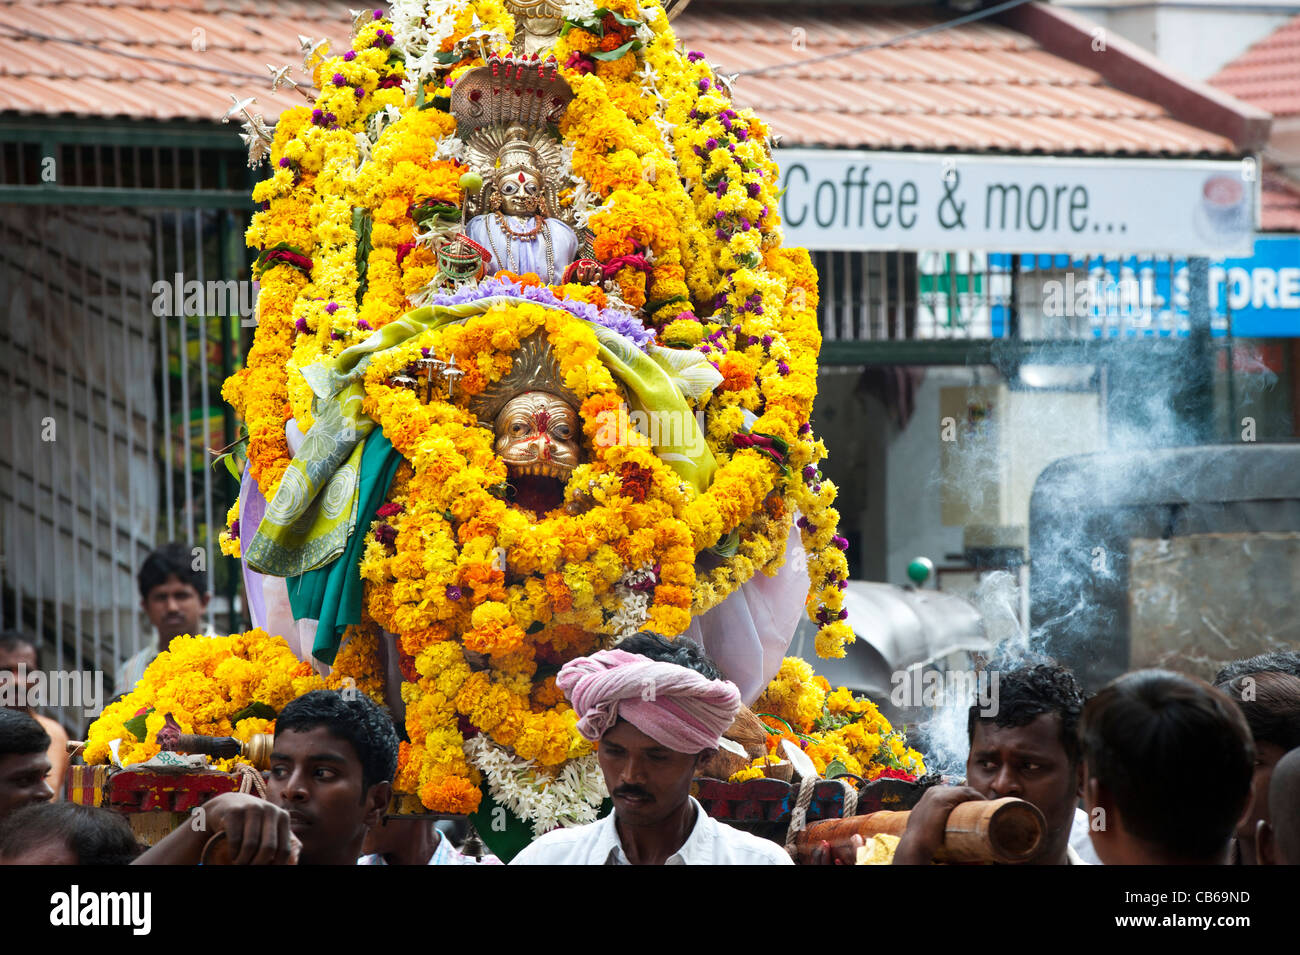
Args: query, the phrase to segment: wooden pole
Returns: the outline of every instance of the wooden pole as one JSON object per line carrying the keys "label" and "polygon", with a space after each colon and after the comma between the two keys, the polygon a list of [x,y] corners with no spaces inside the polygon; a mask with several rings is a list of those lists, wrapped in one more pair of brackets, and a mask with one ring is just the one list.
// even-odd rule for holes
{"label": "wooden pole", "polygon": [[[944,841],[934,861],[949,863],[1022,863],[1033,857],[1039,849],[1046,832],[1046,821],[1038,808],[1021,799],[1007,797],[995,800],[963,802],[954,807],[947,820]],[[876,834],[889,834],[901,837],[911,816],[909,811],[881,811],[865,815],[820,821],[811,824],[796,837],[799,864],[811,864],[814,850],[825,841],[834,849],[847,849],[853,835],[861,835],[865,840]]]}

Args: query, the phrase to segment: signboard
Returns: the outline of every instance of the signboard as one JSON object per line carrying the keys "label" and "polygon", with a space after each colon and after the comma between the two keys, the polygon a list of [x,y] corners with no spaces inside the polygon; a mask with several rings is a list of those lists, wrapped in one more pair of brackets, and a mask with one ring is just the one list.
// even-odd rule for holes
{"label": "signboard", "polygon": [[[1020,255],[1018,269],[1021,282],[1037,281],[1038,290],[1021,296],[1023,318],[1040,313],[1044,321],[1058,319],[1086,321],[1095,337],[1182,337],[1189,331],[1188,274],[1186,258],[1140,259],[1134,256],[1107,259],[1058,255]],[[1212,334],[1247,338],[1300,337],[1300,235],[1265,235],[1256,237],[1252,257],[1211,257],[1209,264],[1209,297]],[[1009,278],[997,281],[1011,272],[1013,255],[995,254],[987,256],[990,284],[1003,294],[983,300],[994,337],[1005,331],[1008,315]]]}
{"label": "signboard", "polygon": [[787,246],[847,251],[947,249],[1065,253],[1148,253],[1168,255],[1249,255],[1259,208],[1257,166],[1253,158],[1237,161],[984,156],[803,149],[775,150],[783,192],[779,207]]}

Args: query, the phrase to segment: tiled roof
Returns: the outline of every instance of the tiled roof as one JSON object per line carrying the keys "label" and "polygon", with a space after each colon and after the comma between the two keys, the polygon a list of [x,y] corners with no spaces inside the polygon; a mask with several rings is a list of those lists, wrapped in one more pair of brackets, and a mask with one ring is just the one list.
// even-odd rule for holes
{"label": "tiled roof", "polygon": [[1210,84],[1240,99],[1270,112],[1277,118],[1300,116],[1300,16],[1297,16],[1251,47],[1242,55],[1225,66],[1209,80]]}
{"label": "tiled roof", "polygon": [[1300,184],[1275,171],[1265,170],[1261,178],[1261,214],[1260,231],[1264,233],[1277,232],[1300,232]]}
{"label": "tiled roof", "polygon": [[281,0],[0,0],[0,111],[34,114],[169,120],[210,120],[218,118],[231,106],[230,93],[258,97],[254,108],[272,121],[284,107],[304,102],[302,96],[282,87],[278,93],[271,93],[267,66],[294,65],[293,80],[311,85],[298,68],[303,63],[297,35],[330,36],[334,50],[349,36],[350,20],[346,2],[320,3]]}
{"label": "tiled roof", "polygon": [[[741,16],[727,9],[700,5],[689,8],[673,26],[686,48],[699,50],[726,72],[743,71],[735,86],[736,100],[759,111],[788,145],[1063,154],[1233,154],[1229,139],[1173,119],[1163,107],[1113,88],[1096,71],[1047,52],[1027,35],[987,20],[929,34],[885,48],[829,57],[855,47],[876,43],[951,19],[954,14],[850,7],[772,11],[767,7]],[[805,65],[750,75],[743,72],[803,60]]]}
{"label": "tiled roof", "polygon": [[[1097,72],[1047,52],[1025,34],[986,20],[874,50],[738,79],[736,99],[759,110],[789,145],[1033,153],[1212,155],[1234,152],[1228,138],[1173,120],[1162,107],[1109,86]],[[230,105],[229,93],[258,97],[257,109],[270,120],[300,97],[290,91],[270,93],[266,65],[301,64],[297,34],[330,35],[336,50],[349,33],[346,1],[271,0],[0,0],[0,110],[30,114],[206,120],[220,116]],[[853,8],[758,8],[744,14],[698,2],[673,23],[686,48],[702,50],[725,71],[758,68],[818,57],[890,38],[939,22],[940,13]]]}

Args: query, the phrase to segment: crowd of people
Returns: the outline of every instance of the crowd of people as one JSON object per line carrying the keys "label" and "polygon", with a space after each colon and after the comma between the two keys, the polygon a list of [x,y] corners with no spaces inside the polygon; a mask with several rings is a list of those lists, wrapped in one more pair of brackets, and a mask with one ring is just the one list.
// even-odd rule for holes
{"label": "crowd of people", "polygon": [[[1157,865],[1300,864],[1300,653],[1281,650],[1227,664],[1211,684],[1163,669],[1128,672],[1087,699],[1070,670],[1046,659],[999,669],[997,710],[973,703],[967,721],[969,748],[964,784],[932,780],[909,815],[906,831],[872,859],[898,865],[929,864],[941,855],[948,815],[962,802],[1015,796],[1040,810],[1047,830],[1030,864],[1152,864]],[[65,732],[51,719],[17,708],[0,708],[0,864],[158,865],[227,864],[381,865],[494,863],[477,842],[457,848],[452,831],[419,817],[386,817],[398,764],[399,731],[386,710],[364,695],[321,690],[297,698],[278,714],[264,795],[220,794],[203,805],[203,825],[184,823],[146,850],[120,813],[56,800],[67,764]],[[579,732],[594,742],[613,809],[595,823],[545,833],[514,858],[511,864],[792,864],[786,847],[711,818],[690,792],[702,765],[715,754],[742,707],[740,692],[692,641],[640,633],[609,649],[569,662],[556,679],[576,712]],[[142,606],[156,628],[157,640],[128,661],[122,677],[136,676],[175,636],[196,631],[207,598],[184,550],[171,547],[152,554],[140,574]],[[0,670],[14,678],[39,666],[38,647],[19,633],[0,634]],[[815,858],[825,864],[855,862],[865,840],[856,836],[845,845],[816,847]]]}

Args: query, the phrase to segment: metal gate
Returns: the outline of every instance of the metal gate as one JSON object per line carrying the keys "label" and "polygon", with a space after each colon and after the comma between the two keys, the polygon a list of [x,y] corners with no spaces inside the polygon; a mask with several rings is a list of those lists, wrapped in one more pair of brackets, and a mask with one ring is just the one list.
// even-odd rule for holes
{"label": "metal gate", "polygon": [[[241,628],[237,562],[220,556],[217,538],[238,488],[227,472],[211,468],[209,451],[234,441],[236,422],[220,396],[221,383],[234,369],[252,332],[252,289],[243,241],[251,185],[238,141],[232,132],[147,133],[107,125],[93,128],[0,127],[0,398],[8,412],[0,420],[0,626],[37,638],[45,671],[104,671],[109,694],[116,666],[154,636],[140,610],[135,574],[147,553],[163,541],[180,540],[192,547],[214,596],[206,625],[220,632]],[[80,710],[65,708],[56,715],[75,730],[85,726]]]}

